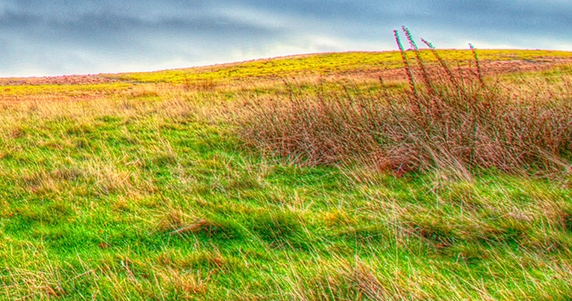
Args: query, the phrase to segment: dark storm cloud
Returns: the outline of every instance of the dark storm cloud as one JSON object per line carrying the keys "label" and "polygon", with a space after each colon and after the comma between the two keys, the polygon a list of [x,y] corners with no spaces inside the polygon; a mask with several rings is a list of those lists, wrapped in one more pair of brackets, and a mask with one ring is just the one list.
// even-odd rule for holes
{"label": "dark storm cloud", "polygon": [[478,47],[502,47],[572,49],[572,41],[568,27],[572,20],[572,6],[566,1],[503,1],[413,1],[403,2],[380,0],[343,1],[339,0],[298,0],[282,1],[238,0],[234,1],[166,0],[89,1],[85,0],[0,0],[0,76],[111,72],[171,68],[306,52],[356,50],[395,50],[391,31],[405,24],[414,34],[430,40],[439,47],[467,48],[466,42],[472,42]]}

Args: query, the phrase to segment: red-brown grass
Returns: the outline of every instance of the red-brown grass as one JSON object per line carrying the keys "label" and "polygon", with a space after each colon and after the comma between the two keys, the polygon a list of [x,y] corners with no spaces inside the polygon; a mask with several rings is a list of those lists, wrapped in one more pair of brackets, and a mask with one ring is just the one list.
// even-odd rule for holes
{"label": "red-brown grass", "polygon": [[369,165],[374,164],[378,169],[402,172],[438,168],[454,168],[466,171],[476,168],[495,168],[506,171],[521,171],[526,169],[539,171],[570,170],[569,160],[572,149],[572,104],[569,93],[557,93],[547,86],[545,93],[528,93],[517,87],[492,83],[485,78],[475,50],[476,70],[472,72],[451,69],[429,42],[423,41],[437,58],[437,67],[424,62],[408,30],[403,28],[411,47],[409,51],[403,49],[397,30],[394,35],[401,51],[409,84],[409,91],[397,91],[384,87],[378,92],[362,92],[357,84],[343,85],[340,90],[315,88],[319,91],[313,94],[297,89],[295,85],[287,83],[289,94],[249,102],[246,116],[239,121],[241,135],[252,145],[301,163],[313,165],[358,161]]}

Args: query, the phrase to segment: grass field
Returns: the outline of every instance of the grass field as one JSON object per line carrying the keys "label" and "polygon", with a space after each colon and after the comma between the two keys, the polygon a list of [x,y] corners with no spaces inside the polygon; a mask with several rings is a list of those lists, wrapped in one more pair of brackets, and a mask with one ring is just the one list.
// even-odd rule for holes
{"label": "grass field", "polygon": [[[418,94],[413,96],[400,52],[318,54],[152,73],[113,74],[59,78],[2,79],[0,92],[0,299],[13,300],[526,300],[570,300],[572,293],[572,113],[571,52],[486,50],[478,51],[483,74],[478,78],[472,51],[440,50],[437,58],[428,49],[419,53],[426,63],[413,66]],[[422,66],[445,73],[445,77],[423,83]],[[453,81],[439,65],[439,56],[454,70]],[[415,64],[415,52],[406,52],[406,58]]]}

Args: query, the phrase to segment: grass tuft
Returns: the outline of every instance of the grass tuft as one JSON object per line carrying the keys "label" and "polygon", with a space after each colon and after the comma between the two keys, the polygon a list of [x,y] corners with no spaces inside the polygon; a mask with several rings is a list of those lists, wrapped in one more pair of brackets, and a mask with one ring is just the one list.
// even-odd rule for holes
{"label": "grass tuft", "polygon": [[[430,48],[437,61],[437,65],[426,62],[407,29],[403,29],[413,49],[405,51],[396,30],[395,37],[401,52],[410,89],[401,94],[384,86],[378,94],[344,84],[339,91],[321,89],[315,94],[306,93],[292,84],[288,84],[288,95],[257,99],[248,104],[244,117],[238,122],[240,135],[250,144],[298,163],[313,165],[361,162],[381,170],[390,170],[398,173],[432,169],[451,169],[467,176],[473,169],[494,168],[505,171],[558,172],[569,172],[572,149],[572,103],[568,94],[545,89],[549,97],[539,98],[539,92],[527,93],[517,87],[491,83],[484,76],[475,50],[472,46],[478,70],[462,69],[453,71],[429,42],[424,41]],[[415,58],[411,62],[411,52]]]}

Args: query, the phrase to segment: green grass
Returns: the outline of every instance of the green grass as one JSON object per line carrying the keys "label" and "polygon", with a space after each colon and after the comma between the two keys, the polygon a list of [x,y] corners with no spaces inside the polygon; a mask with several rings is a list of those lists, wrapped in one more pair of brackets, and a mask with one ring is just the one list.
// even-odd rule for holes
{"label": "green grass", "polygon": [[[403,300],[429,299],[567,300],[572,294],[572,187],[570,174],[562,173],[548,178],[525,174],[512,174],[489,169],[475,171],[470,180],[461,178],[452,170],[440,169],[394,175],[357,164],[304,166],[249,146],[241,137],[235,120],[249,99],[288,96],[289,90],[280,79],[263,83],[234,81],[214,89],[188,89],[176,79],[192,70],[124,76],[130,80],[153,83],[102,84],[98,97],[75,101],[70,91],[99,91],[92,86],[6,87],[0,96],[0,299],[63,300]],[[362,60],[366,70],[375,64],[376,54],[331,54],[269,61],[296,74],[314,62],[318,66],[332,65],[333,70],[355,70]],[[236,74],[270,74],[274,68],[253,71],[254,61]],[[330,93],[344,93],[342,84],[332,81],[324,83]],[[498,57],[547,55],[543,53],[497,52]],[[324,91],[309,83],[299,92],[314,96]],[[371,85],[374,80],[356,76],[356,85]],[[213,78],[236,69],[220,69]],[[13,100],[15,90],[21,99]]]}

